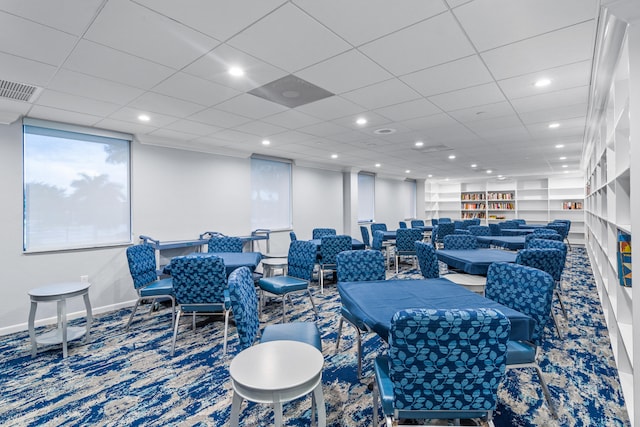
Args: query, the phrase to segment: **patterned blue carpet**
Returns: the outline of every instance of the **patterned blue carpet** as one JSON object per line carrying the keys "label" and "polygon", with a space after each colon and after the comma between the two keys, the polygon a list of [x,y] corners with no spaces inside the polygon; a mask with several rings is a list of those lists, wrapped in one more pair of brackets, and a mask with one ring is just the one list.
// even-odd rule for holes
{"label": "patterned blue carpet", "polygon": [[[220,319],[200,318],[195,333],[190,329],[190,320],[182,320],[174,358],[169,357],[171,337],[169,310],[164,308],[150,316],[141,311],[128,333],[123,330],[130,311],[126,309],[96,317],[92,332],[92,342],[86,346],[81,341],[70,344],[69,357],[63,361],[60,348],[42,349],[34,360],[30,356],[30,342],[26,332],[0,337],[0,424],[22,426],[65,426],[88,425],[124,426],[167,426],[171,425],[218,426],[228,425],[231,397],[228,367],[231,358],[221,356],[223,323]],[[630,425],[588,259],[584,248],[574,248],[570,253],[563,281],[569,322],[560,317],[567,338],[560,340],[549,330],[539,360],[560,415],[558,421],[551,418],[534,370],[511,370],[500,390],[495,424],[502,427],[523,426],[625,426]],[[323,382],[329,426],[372,426],[372,397],[367,385],[372,379],[372,359],[384,349],[384,343],[374,334],[366,334],[364,348],[364,380],[357,379],[353,328],[344,327],[340,352],[334,352],[340,300],[334,285],[327,285],[324,295],[313,293],[321,314],[318,324],[323,335],[325,363]],[[267,426],[273,423],[273,413],[267,406],[248,403],[241,410],[241,426]],[[309,426],[310,400],[308,396],[285,405],[286,426]],[[293,320],[313,320],[311,308],[307,299],[296,299]],[[263,318],[264,324],[280,320],[280,305],[274,302],[267,306]],[[416,270],[406,270],[397,276],[405,278],[419,277]],[[234,353],[235,329],[231,327],[230,351]]]}

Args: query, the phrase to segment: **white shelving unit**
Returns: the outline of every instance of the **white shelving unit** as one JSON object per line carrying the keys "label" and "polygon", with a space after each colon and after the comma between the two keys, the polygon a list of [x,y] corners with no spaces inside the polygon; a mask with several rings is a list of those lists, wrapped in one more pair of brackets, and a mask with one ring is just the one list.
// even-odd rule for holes
{"label": "white shelving unit", "polygon": [[[613,9],[604,9],[598,33],[590,108],[583,161],[586,166],[586,245],[592,266],[608,329],[629,416],[633,425],[640,425],[640,413],[634,410],[640,403],[640,370],[633,370],[640,356],[639,340],[634,338],[634,331],[640,329],[640,295],[634,296],[634,288],[621,286],[619,258],[619,233],[632,234],[632,230],[640,225],[631,212],[638,212],[640,201],[634,190],[638,183],[631,170],[635,160],[640,158],[632,147],[639,147],[640,139],[637,135],[640,125],[640,30],[638,21],[629,25],[624,20],[627,15],[640,17],[640,5],[631,1],[606,1]],[[640,265],[640,255],[632,254],[632,265]]]}

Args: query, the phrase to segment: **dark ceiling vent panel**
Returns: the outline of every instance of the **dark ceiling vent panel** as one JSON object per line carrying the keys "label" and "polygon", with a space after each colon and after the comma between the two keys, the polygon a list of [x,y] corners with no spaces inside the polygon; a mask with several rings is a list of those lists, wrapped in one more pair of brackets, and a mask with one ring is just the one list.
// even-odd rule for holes
{"label": "dark ceiling vent panel", "polygon": [[38,92],[39,88],[35,86],[9,81],[0,79],[0,98],[29,102]]}
{"label": "dark ceiling vent panel", "polygon": [[317,101],[334,95],[334,94],[313,84],[293,75],[288,75],[281,78],[254,89],[248,93],[279,104],[291,108]]}

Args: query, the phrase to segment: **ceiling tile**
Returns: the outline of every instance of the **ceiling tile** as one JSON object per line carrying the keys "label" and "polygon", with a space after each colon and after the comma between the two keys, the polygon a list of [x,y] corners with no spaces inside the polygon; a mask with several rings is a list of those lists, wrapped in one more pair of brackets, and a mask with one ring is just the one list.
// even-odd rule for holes
{"label": "ceiling tile", "polygon": [[[228,41],[229,45],[249,53],[273,65],[286,70],[292,73],[350,49],[351,46],[296,7],[290,4],[285,5],[262,19]],[[304,33],[304,37],[292,36]]]}
{"label": "ceiling tile", "polygon": [[204,109],[202,105],[197,104],[181,100],[168,96],[150,92],[147,92],[129,104],[130,107],[138,109],[142,111],[157,113],[170,116],[177,118],[184,118]]}
{"label": "ceiling tile", "polygon": [[593,19],[587,22],[558,30],[519,42],[511,44],[482,53],[481,55],[494,77],[499,80],[507,78],[526,74],[590,59],[593,54],[596,23]]}
{"label": "ceiling tile", "polygon": [[530,112],[556,108],[562,105],[572,105],[588,103],[589,89],[587,85],[582,87],[572,88],[528,97],[515,99],[511,101],[514,108],[520,114]]}
{"label": "ceiling tile", "polygon": [[88,98],[51,90],[45,90],[38,98],[34,104],[54,108],[60,108],[64,110],[93,115],[98,116],[107,116],[119,109],[120,105],[92,99]]}
{"label": "ceiling tile", "polygon": [[496,103],[476,106],[471,108],[457,110],[449,112],[450,116],[463,123],[495,118],[514,114],[514,110],[509,102],[504,101]]}
{"label": "ceiling tile", "polygon": [[209,108],[189,116],[189,119],[195,121],[221,128],[228,128],[252,121],[246,117],[212,108]]}
{"label": "ceiling tile", "polygon": [[160,83],[152,89],[154,92],[206,106],[212,106],[229,99],[240,94],[237,90],[184,73],[178,72]]}
{"label": "ceiling tile", "polygon": [[148,132],[156,128],[163,127],[177,121],[176,117],[166,115],[159,113],[148,114],[151,119],[147,122],[142,122],[137,118],[142,112],[147,113],[149,112],[137,108],[127,107],[123,107],[109,116],[109,119],[125,122],[133,123],[145,129],[150,129]]}
{"label": "ceiling tile", "polygon": [[232,128],[235,130],[246,133],[258,136],[265,137],[284,132],[286,129],[272,124],[260,121],[254,121]]}
{"label": "ceiling tile", "polygon": [[44,86],[49,82],[56,72],[57,68],[54,66],[8,54],[0,52],[0,62],[2,65],[0,72],[0,78],[21,83],[39,86]]}
{"label": "ceiling tile", "polygon": [[588,109],[588,103],[583,103],[581,104],[569,105],[558,107],[521,113],[519,114],[524,124],[530,124],[543,122],[548,124],[553,121],[561,120],[578,117],[582,117],[586,118]]}
{"label": "ceiling tile", "polygon": [[243,94],[223,102],[217,105],[216,108],[225,111],[235,114],[241,115],[255,119],[259,119],[286,110],[286,107],[249,94]]}
{"label": "ceiling tile", "polygon": [[[576,63],[544,70],[534,73],[497,81],[499,85],[507,97],[512,98],[518,98],[540,94],[569,88],[579,86],[585,86],[589,85],[591,76],[591,61],[587,60]],[[545,87],[537,87],[533,84],[541,79],[549,79],[552,83]]]}
{"label": "ceiling tile", "polygon": [[138,135],[144,135],[152,132],[158,128],[155,126],[145,125],[140,123],[136,123],[132,121],[122,120],[111,118],[107,118],[98,122],[95,126],[99,128],[106,129]]}
{"label": "ceiling tile", "polygon": [[295,129],[314,124],[319,123],[321,120],[293,109],[289,109],[282,112],[263,118],[262,121],[270,123],[290,129]]}
{"label": "ceiling tile", "polygon": [[[45,106],[33,106],[29,112],[29,117],[65,123],[71,123],[86,126],[104,127],[99,125],[101,117],[77,112],[64,110],[57,107],[53,108]],[[116,127],[120,132],[127,132],[123,130]]]}
{"label": "ceiling tile", "polygon": [[393,105],[376,109],[375,112],[392,120],[397,121],[401,121],[424,116],[441,113],[443,111],[427,100],[421,98],[418,99]]}
{"label": "ceiling tile", "polygon": [[64,32],[79,36],[85,31],[87,25],[95,15],[104,1],[102,0],[66,0],[63,2],[57,2],[49,0],[3,0],[0,6],[0,10],[6,11],[10,13]]}
{"label": "ceiling tile", "polygon": [[445,111],[450,111],[497,102],[504,101],[505,97],[494,82],[464,89],[433,96],[428,98],[431,102]]}
{"label": "ceiling tile", "polygon": [[221,128],[189,120],[181,119],[167,125],[166,128],[170,130],[203,136],[209,135],[217,132],[221,130]]}
{"label": "ceiling tile", "polygon": [[[378,128],[386,124],[391,123],[389,119],[373,112],[369,111],[350,117],[344,117],[339,119],[333,120],[333,123],[349,128],[356,130],[364,131]],[[363,118],[367,120],[366,124],[360,125],[355,121],[359,118]]]}
{"label": "ceiling tile", "polygon": [[405,102],[421,98],[420,95],[401,81],[395,78],[383,82],[374,84],[366,87],[342,94],[342,97],[351,101],[368,109],[374,109]]}
{"label": "ceiling tile", "polygon": [[338,94],[356,89],[391,78],[391,74],[369,59],[357,50],[353,49],[349,51],[326,60],[296,73],[297,76],[329,91],[333,93]]}
{"label": "ceiling tile", "polygon": [[189,132],[182,132],[171,130],[167,128],[163,128],[154,131],[150,133],[150,135],[168,139],[169,140],[187,141],[198,138],[198,135],[187,133]]}
{"label": "ceiling tile", "polygon": [[345,132],[346,128],[330,122],[324,122],[322,123],[316,124],[301,128],[298,130],[301,132],[320,137],[325,137],[340,134]]}
{"label": "ceiling tile", "polygon": [[297,107],[296,110],[321,119],[332,120],[342,117],[349,116],[361,113],[366,110],[364,108],[339,96],[333,96],[315,102]]}
{"label": "ceiling tile", "polygon": [[144,92],[140,89],[118,83],[68,70],[60,69],[52,80],[48,87],[52,89],[81,96],[85,96],[104,101],[124,105],[138,97]]}
{"label": "ceiling tile", "polygon": [[359,50],[395,75],[402,75],[473,54],[474,50],[450,13],[448,12],[429,19],[369,43],[361,46]]}

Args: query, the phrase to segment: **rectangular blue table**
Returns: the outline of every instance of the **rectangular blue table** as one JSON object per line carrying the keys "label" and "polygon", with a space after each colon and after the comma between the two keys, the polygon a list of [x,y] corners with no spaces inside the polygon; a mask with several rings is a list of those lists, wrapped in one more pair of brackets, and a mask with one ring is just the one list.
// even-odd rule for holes
{"label": "rectangular blue table", "polygon": [[436,254],[439,260],[452,267],[463,271],[469,274],[486,275],[490,264],[494,262],[515,262],[516,256],[516,252],[510,252],[498,249],[484,249],[462,250],[446,250],[437,250]]}
{"label": "rectangular blue table", "polygon": [[487,243],[491,245],[496,246],[502,247],[511,250],[517,250],[525,248],[525,235],[520,235],[518,236],[477,236],[478,243]]}
{"label": "rectangular blue table", "polygon": [[[352,250],[361,250],[365,249],[365,244],[359,240],[358,239],[352,238]],[[318,251],[320,250],[321,244],[321,239],[311,239],[310,242],[314,243],[316,246]]]}
{"label": "rectangular blue table", "polygon": [[397,233],[396,230],[392,230],[388,231],[383,231],[383,239],[384,241],[391,240],[396,240]]}
{"label": "rectangular blue table", "polygon": [[502,229],[501,231],[503,236],[517,236],[526,235],[534,232],[535,229],[531,228],[527,228],[523,229],[518,228],[516,229]]}
{"label": "rectangular blue table", "polygon": [[[191,257],[205,257],[216,256],[222,258],[224,262],[227,276],[229,276],[233,270],[243,266],[247,267],[253,272],[260,262],[262,258],[262,254],[258,252],[229,252],[207,253],[192,253],[185,256]],[[171,274],[171,263],[168,263],[163,270],[164,274]]]}
{"label": "rectangular blue table", "polygon": [[387,340],[392,316],[398,311],[410,308],[448,309],[489,308],[500,310],[511,321],[511,330],[510,339],[515,340],[530,340],[536,322],[528,316],[468,290],[444,278],[438,279],[408,280],[387,280],[363,282],[339,282],[338,287],[342,304],[352,315],[361,320],[371,330],[378,334],[383,340]]}

